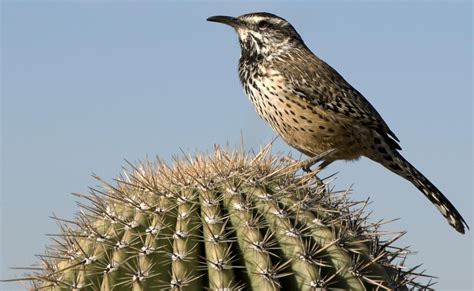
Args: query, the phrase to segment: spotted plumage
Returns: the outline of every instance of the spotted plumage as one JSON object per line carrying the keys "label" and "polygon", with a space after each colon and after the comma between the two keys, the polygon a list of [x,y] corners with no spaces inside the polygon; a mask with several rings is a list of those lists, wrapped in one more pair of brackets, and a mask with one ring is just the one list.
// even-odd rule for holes
{"label": "spotted plumage", "polygon": [[336,160],[353,160],[365,156],[381,164],[393,172],[403,177],[415,185],[439,210],[448,221],[458,232],[463,233],[467,225],[461,215],[443,194],[420,172],[400,155],[399,140],[372,105],[335,70],[312,53],[292,25],[281,17],[268,13],[253,13],[243,15],[237,18],[225,16],[214,16],[207,20],[224,23],[233,27],[238,34],[241,50],[241,57],[239,61],[239,77],[245,91],[259,114],[289,145],[311,157],[330,150],[335,150],[324,160],[323,167]]}

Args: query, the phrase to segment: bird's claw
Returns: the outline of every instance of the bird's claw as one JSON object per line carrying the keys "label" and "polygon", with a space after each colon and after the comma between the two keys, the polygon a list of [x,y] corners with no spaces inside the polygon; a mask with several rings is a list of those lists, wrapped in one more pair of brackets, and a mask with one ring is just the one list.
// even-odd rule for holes
{"label": "bird's claw", "polygon": [[312,165],[307,164],[302,166],[302,170],[306,173],[312,173],[311,167]]}

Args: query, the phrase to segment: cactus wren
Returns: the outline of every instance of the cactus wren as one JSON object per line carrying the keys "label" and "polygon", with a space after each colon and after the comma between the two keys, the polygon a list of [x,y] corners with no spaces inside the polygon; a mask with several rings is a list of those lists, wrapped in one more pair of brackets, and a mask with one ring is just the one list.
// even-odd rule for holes
{"label": "cactus wren", "polygon": [[206,20],[227,24],[234,28],[238,35],[241,49],[241,56],[239,62],[239,77],[245,91],[261,117],[291,146],[311,157],[332,149],[332,153],[325,157],[320,169],[337,160],[355,160],[364,155],[414,184],[438,209],[448,221],[458,232],[463,233],[468,226],[460,214],[445,196],[419,171],[400,155],[399,141],[374,107],[335,70],[312,53],[292,25],[284,19],[269,13],[249,13],[236,18],[225,16],[213,16]]}

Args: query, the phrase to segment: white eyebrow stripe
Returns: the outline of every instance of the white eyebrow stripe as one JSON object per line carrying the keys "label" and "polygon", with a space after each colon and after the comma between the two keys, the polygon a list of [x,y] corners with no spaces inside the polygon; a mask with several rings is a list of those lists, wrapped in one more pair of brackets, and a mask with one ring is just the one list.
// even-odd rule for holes
{"label": "white eyebrow stripe", "polygon": [[247,19],[255,23],[256,23],[262,20],[267,19],[266,17],[258,16],[250,16],[245,18]]}
{"label": "white eyebrow stripe", "polygon": [[251,16],[247,16],[243,18],[247,20],[248,21],[253,23],[257,23],[263,20],[266,20],[272,23],[279,24],[285,23],[286,22],[282,19],[276,18],[271,18],[263,16],[257,15],[253,15]]}

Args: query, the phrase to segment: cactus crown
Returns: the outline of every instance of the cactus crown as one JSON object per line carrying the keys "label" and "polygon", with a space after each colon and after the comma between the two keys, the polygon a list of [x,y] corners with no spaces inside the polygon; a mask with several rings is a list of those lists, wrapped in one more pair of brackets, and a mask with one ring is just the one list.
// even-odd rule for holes
{"label": "cactus crown", "polygon": [[364,210],[367,201],[353,202],[347,199],[347,192],[329,192],[327,184],[318,183],[313,174],[300,174],[300,163],[283,161],[280,155],[272,155],[269,146],[256,155],[216,148],[214,154],[176,159],[172,167],[161,161],[141,163],[118,177],[115,185],[104,183],[100,189],[94,189],[88,194],[75,194],[89,202],[79,205],[81,210],[74,222],[58,219],[61,232],[55,240],[56,244],[48,248],[37,271],[17,280],[29,280],[34,289],[57,290],[206,290],[306,290],[336,288],[356,290],[373,289],[407,289],[413,287],[429,288],[432,284],[422,285],[415,281],[424,274],[404,267],[404,258],[409,252],[407,248],[399,248],[391,245],[404,233],[399,233],[384,241],[379,226],[385,222],[368,223]]}

